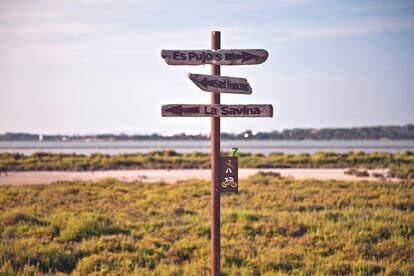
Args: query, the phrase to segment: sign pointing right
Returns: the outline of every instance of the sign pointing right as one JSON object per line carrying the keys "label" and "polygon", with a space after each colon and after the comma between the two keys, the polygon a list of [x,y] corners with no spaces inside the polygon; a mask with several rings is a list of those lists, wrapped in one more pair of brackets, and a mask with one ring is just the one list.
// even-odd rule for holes
{"label": "sign pointing right", "polygon": [[221,76],[213,75],[209,75],[191,74],[191,73],[187,75],[201,90],[209,92],[222,93],[248,94],[252,94],[252,90],[246,78],[240,78]]}
{"label": "sign pointing right", "polygon": [[268,57],[268,51],[261,49],[216,49],[214,50],[162,50],[161,55],[167,64],[172,65],[201,65],[205,64],[222,65],[250,65],[263,63]]}

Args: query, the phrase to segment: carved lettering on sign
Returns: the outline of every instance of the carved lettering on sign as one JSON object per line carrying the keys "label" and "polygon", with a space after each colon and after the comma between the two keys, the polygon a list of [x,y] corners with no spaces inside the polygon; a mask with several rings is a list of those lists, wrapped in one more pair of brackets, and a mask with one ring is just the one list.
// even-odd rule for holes
{"label": "carved lettering on sign", "polygon": [[161,53],[162,58],[170,65],[200,65],[204,64],[225,65],[244,65],[259,64],[264,62],[268,57],[268,51],[261,49],[233,49],[229,50],[223,49],[217,50],[162,50]]}
{"label": "carved lettering on sign", "polygon": [[239,78],[222,76],[208,75],[192,74],[188,74],[188,76],[201,90],[210,92],[221,93],[252,94],[252,90],[248,81],[244,78]]}
{"label": "carved lettering on sign", "polygon": [[168,105],[162,105],[162,116],[165,117],[273,117],[273,109],[272,105],[205,105],[177,104],[172,104]]}

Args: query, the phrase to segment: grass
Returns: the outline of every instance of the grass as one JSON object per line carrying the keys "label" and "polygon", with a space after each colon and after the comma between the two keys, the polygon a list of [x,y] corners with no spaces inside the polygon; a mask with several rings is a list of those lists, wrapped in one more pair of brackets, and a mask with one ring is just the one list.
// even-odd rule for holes
{"label": "grass", "polygon": [[[111,178],[96,182],[64,182],[41,186],[20,186],[0,187],[0,275],[29,275],[52,274],[95,275],[109,274],[116,275],[209,275],[210,233],[209,209],[210,199],[209,182],[199,180],[183,181],[173,185],[162,183],[125,183]],[[239,194],[225,194],[221,195],[222,275],[284,275],[297,274],[342,275],[346,274],[367,275],[376,274],[399,275],[414,275],[414,181],[391,182],[387,181],[365,182],[298,180],[284,179],[272,174],[260,173],[240,182]]]}
{"label": "grass", "polygon": [[[97,170],[124,169],[175,169],[210,168],[210,155],[207,153],[200,153],[196,152],[192,153],[181,154],[174,151],[155,151],[157,152],[146,153],[109,155],[101,154],[82,155],[74,154],[35,153],[27,156],[22,154],[14,153],[0,153],[0,169],[12,171],[47,170],[63,170],[74,171]],[[408,165],[413,167],[414,161],[414,153],[408,151],[398,153],[376,152],[372,153],[356,152],[341,153],[325,152],[319,152],[312,154],[294,154],[272,153],[267,155],[242,153],[239,156],[239,166],[242,168],[347,168],[351,167],[370,168],[387,168],[391,166],[395,166]]]}

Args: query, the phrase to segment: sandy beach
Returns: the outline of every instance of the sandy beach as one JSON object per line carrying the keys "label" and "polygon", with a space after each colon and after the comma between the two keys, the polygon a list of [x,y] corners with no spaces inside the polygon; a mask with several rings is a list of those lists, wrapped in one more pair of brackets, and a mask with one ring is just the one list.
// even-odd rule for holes
{"label": "sandy beach", "polygon": [[[188,169],[186,170],[116,170],[88,172],[49,171],[9,172],[7,176],[2,174],[0,177],[0,185],[23,185],[50,184],[59,181],[92,180],[97,180],[110,177],[129,182],[135,181],[154,182],[163,181],[167,183],[174,183],[181,180],[196,179],[210,179],[210,169]],[[372,177],[372,173],[376,172],[386,175],[387,169],[381,169],[369,170],[370,177],[358,177],[344,174],[345,169],[239,169],[239,178],[241,179],[257,173],[259,171],[268,171],[280,173],[282,177],[291,177],[297,179],[308,179],[310,178],[322,180],[328,180],[332,179],[339,180],[376,180],[376,178]]]}

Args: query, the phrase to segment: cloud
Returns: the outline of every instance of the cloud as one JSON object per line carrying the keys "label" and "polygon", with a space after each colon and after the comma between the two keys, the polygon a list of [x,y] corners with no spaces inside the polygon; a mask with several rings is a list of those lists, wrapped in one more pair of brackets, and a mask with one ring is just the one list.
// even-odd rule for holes
{"label": "cloud", "polygon": [[99,26],[73,22],[69,23],[62,23],[58,22],[53,24],[43,24],[45,23],[31,25],[25,24],[16,24],[9,26],[0,26],[0,36],[22,36],[20,37],[29,36],[57,36],[68,35],[72,36],[74,35],[95,34],[103,31],[104,30],[103,26]]}
{"label": "cloud", "polygon": [[[186,0],[179,3],[173,0],[157,0],[153,1],[133,0],[77,0],[67,1],[45,0],[35,1],[5,0],[0,3],[0,52],[1,66],[10,66],[104,62],[132,58],[146,58],[162,48],[196,47],[208,48],[210,31],[216,26],[206,26],[198,22],[174,29],[166,23],[160,24],[164,30],[151,26],[145,26],[145,16],[152,15],[161,20],[171,20],[172,13],[179,12],[184,15],[190,13],[194,8],[203,9],[203,12],[210,13],[217,9],[216,1],[203,5],[194,4],[194,1]],[[307,26],[304,20],[301,26],[279,24],[277,21],[265,24],[241,22],[224,24],[218,26],[231,44],[240,47],[256,47],[256,42],[260,40],[260,46],[274,47],[283,43],[288,46],[297,40],[326,39],[338,37],[400,32],[414,29],[414,18],[373,18],[358,22],[347,23],[342,25],[318,26]],[[309,0],[267,0],[252,7],[251,1],[231,1],[220,3],[220,11],[224,15],[251,10],[270,9],[308,4]],[[168,10],[168,17],[161,11]]]}
{"label": "cloud", "polygon": [[392,0],[394,1],[379,2],[381,1],[366,2],[362,2],[357,5],[348,5],[343,7],[344,10],[348,10],[354,12],[378,12],[389,11],[393,9],[399,10],[404,9],[404,10],[409,9],[414,7],[414,2],[409,0]]}
{"label": "cloud", "polygon": [[[26,27],[18,26],[11,28],[4,28],[0,25],[0,38],[12,35],[26,37],[28,44],[24,43],[20,40],[11,40],[3,39],[1,58],[2,66],[15,65],[44,65],[104,62],[127,59],[138,59],[147,60],[162,48],[179,48],[184,46],[190,48],[208,48],[208,35],[212,29],[205,27],[171,31],[154,31],[140,32],[132,30],[127,30],[114,25],[92,24],[69,22],[64,21],[53,25],[38,24]],[[317,40],[341,37],[383,34],[414,30],[414,19],[409,18],[391,19],[381,19],[377,18],[356,23],[332,26],[308,27],[292,26],[288,25],[269,28],[250,26],[228,26],[219,28],[226,36],[226,40],[239,47],[255,47],[255,41],[261,41],[260,45],[270,47],[281,42],[285,45],[301,40]]]}
{"label": "cloud", "polygon": [[343,25],[336,26],[318,27],[310,27],[298,28],[291,33],[292,38],[305,39],[317,39],[332,38],[344,36],[349,36],[366,35],[375,34],[394,33],[404,31],[410,31],[414,30],[414,18],[397,18],[395,19],[374,19],[366,20],[361,22]]}
{"label": "cloud", "polygon": [[[80,25],[78,29],[68,26],[67,30],[60,25],[48,30],[40,28],[32,31],[26,30],[32,34],[43,34],[45,36],[38,39],[33,39],[29,40],[29,46],[18,40],[7,41],[0,46],[4,50],[0,53],[1,61],[1,66],[21,66],[71,64],[77,64],[82,63],[86,64],[116,61],[138,60],[142,63],[154,59],[154,55],[161,60],[159,53],[162,48],[179,48],[184,44],[191,48],[208,48],[208,44],[203,47],[201,42],[210,31],[204,28],[173,32],[135,32],[123,30],[115,28],[104,30],[98,30]],[[46,36],[53,29],[57,34],[63,35],[59,40],[55,34],[52,38]],[[74,36],[69,34],[79,34],[90,31],[89,35],[79,36]]]}

